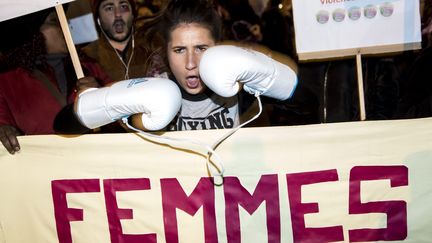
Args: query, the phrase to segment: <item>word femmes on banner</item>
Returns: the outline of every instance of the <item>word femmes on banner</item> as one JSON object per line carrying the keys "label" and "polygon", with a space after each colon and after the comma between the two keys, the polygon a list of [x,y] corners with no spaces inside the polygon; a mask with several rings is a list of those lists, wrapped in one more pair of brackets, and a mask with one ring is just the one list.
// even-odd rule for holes
{"label": "word femmes on banner", "polygon": [[[376,213],[387,214],[387,228],[372,229],[368,228],[352,229],[348,231],[349,242],[367,242],[404,240],[407,236],[407,202],[402,200],[381,201],[361,203],[361,181],[367,181],[388,179],[392,187],[408,186],[408,168],[404,166],[357,166],[350,169],[348,207],[350,215]],[[264,201],[266,208],[266,216],[267,234],[269,242],[281,242],[281,229],[280,198],[277,174],[261,175],[252,195],[243,187],[238,177],[225,177],[223,187],[225,206],[225,221],[227,238],[230,243],[241,242],[241,227],[239,206],[252,215]],[[163,212],[164,236],[167,243],[179,242],[177,217],[176,210],[181,210],[193,216],[202,206],[205,242],[218,242],[218,234],[216,221],[215,198],[215,187],[211,178],[200,178],[197,185],[188,197],[177,179],[173,178],[160,179]],[[325,182],[339,181],[336,168],[330,170],[285,174],[293,235],[293,242],[322,242],[346,241],[344,237],[342,225],[336,226],[307,228],[305,222],[305,214],[319,213],[319,203],[302,203],[301,186]],[[149,178],[128,178],[126,179],[103,179],[103,191],[111,242],[115,243],[150,242],[157,242],[157,233],[141,234],[123,234],[121,219],[133,219],[132,209],[119,208],[117,203],[116,192],[143,190],[151,190]],[[67,193],[88,193],[101,192],[100,179],[75,179],[71,180],[52,180],[52,192],[57,232],[59,243],[73,243],[70,221],[83,221],[83,209],[69,208],[67,202]]]}
{"label": "word femmes on banner", "polygon": [[356,0],[320,0],[321,4],[324,4],[322,5],[327,4],[340,3],[354,1]]}

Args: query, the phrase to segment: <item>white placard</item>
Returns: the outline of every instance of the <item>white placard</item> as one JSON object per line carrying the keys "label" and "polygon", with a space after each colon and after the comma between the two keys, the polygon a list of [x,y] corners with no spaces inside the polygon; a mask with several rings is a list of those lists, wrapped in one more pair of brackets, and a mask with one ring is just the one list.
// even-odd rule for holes
{"label": "white placard", "polygon": [[296,38],[296,48],[300,59],[316,59],[354,55],[358,53],[365,54],[400,51],[420,48],[421,38],[419,0],[293,0],[294,21]]}
{"label": "white placard", "polygon": [[96,28],[94,22],[92,13],[88,13],[90,14],[83,15],[69,20],[69,28],[71,31],[72,36],[74,44],[76,44],[76,45],[90,42],[94,41],[98,39],[98,36]]}
{"label": "white placard", "polygon": [[0,21],[3,21],[38,11],[61,4],[73,1],[74,0],[0,0]]}

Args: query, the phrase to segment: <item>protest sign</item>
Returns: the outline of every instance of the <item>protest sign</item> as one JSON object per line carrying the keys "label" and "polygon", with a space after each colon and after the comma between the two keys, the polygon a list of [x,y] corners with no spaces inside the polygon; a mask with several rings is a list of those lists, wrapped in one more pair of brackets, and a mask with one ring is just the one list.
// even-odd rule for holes
{"label": "protest sign", "polygon": [[[111,134],[64,137],[52,135],[20,137],[22,151],[14,156],[0,150],[0,242],[72,242],[77,243],[94,242],[315,242],[428,242],[432,237],[432,181],[429,176],[432,169],[432,118],[415,120],[360,122],[287,127],[251,128],[241,129],[218,147],[217,151],[225,167],[224,183],[220,186],[214,186],[205,166],[206,158],[195,145],[184,143],[166,145],[148,140],[136,134]],[[167,132],[163,136],[194,139],[210,144],[227,131],[221,130],[186,132]]]}
{"label": "protest sign", "polygon": [[419,0],[293,0],[293,9],[297,52],[300,60],[353,56],[359,53],[363,54],[380,53],[419,49],[421,40]]}

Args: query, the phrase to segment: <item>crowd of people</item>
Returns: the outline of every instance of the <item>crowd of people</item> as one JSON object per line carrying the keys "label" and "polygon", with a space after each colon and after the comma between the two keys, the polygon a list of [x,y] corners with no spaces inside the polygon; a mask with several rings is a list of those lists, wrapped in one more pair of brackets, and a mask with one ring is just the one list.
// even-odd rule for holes
{"label": "crowd of people", "polygon": [[[165,1],[111,0],[90,0],[99,39],[78,49],[86,77],[76,79],[54,8],[49,9],[0,23],[0,28],[8,33],[16,33],[0,41],[0,140],[10,154],[21,151],[17,136],[23,135],[104,132],[130,132],[119,120],[126,118],[133,126],[143,130],[185,130],[234,128],[247,120],[258,111],[255,95],[263,95],[263,113],[251,126],[299,125],[360,120],[355,59],[300,62],[296,56],[291,0],[269,0],[260,5],[248,0],[169,0]],[[428,117],[432,115],[432,84],[427,80],[432,54],[431,48],[432,18],[430,1],[421,1],[423,49],[384,56],[363,58],[367,120],[374,120]],[[9,31],[16,29],[28,30],[23,32]]]}

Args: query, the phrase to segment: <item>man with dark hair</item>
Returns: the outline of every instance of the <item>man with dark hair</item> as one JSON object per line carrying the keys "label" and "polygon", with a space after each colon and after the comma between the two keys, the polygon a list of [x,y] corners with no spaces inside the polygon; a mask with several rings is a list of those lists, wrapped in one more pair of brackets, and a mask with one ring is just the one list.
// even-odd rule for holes
{"label": "man with dark hair", "polygon": [[135,0],[93,0],[92,5],[93,15],[99,31],[100,37],[97,41],[93,42],[82,48],[83,53],[97,61],[114,81],[149,76],[154,76],[159,74],[160,64],[153,58],[152,51],[145,45],[145,41],[136,40],[134,25],[135,19],[137,16],[135,4]]}

